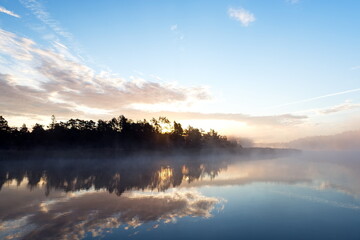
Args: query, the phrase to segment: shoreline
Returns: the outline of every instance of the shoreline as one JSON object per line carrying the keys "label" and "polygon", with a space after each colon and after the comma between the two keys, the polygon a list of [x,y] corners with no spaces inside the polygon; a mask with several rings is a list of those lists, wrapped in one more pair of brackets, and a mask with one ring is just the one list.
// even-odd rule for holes
{"label": "shoreline", "polygon": [[303,151],[296,149],[274,148],[262,148],[252,147],[250,148],[214,148],[192,149],[185,149],[175,150],[171,149],[165,150],[142,150],[124,151],[123,149],[111,148],[85,148],[65,149],[61,150],[57,149],[21,149],[23,150],[14,149],[0,150],[0,161],[17,160],[28,160],[36,158],[42,160],[77,159],[87,159],[92,160],[96,159],[100,160],[107,159],[120,160],[130,158],[145,157],[149,158],[164,157],[205,157],[214,156],[212,157],[227,155],[227,156],[244,158],[263,157],[279,157],[296,154],[299,154]]}

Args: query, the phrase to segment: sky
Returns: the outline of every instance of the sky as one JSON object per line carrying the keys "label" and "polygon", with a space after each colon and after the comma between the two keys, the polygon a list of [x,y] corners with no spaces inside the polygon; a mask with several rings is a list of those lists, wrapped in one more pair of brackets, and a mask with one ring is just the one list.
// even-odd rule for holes
{"label": "sky", "polygon": [[257,143],[288,142],[302,137],[339,134],[343,132],[359,130],[360,112],[360,21],[360,2],[355,0],[336,1],[332,0],[284,0],[178,1],[114,0],[98,1],[0,0],[0,114],[6,118],[11,126],[21,126],[24,122],[30,127],[36,123],[48,124],[53,113],[58,121],[72,118],[93,119],[109,119],[122,114],[135,120],[163,116],[179,121],[185,126],[190,124],[208,131],[211,127],[224,135],[249,139]]}

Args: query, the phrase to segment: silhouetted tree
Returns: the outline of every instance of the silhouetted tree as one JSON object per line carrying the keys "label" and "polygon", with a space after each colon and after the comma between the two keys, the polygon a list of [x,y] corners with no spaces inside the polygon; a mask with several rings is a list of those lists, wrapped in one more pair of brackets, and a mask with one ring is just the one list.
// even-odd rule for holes
{"label": "silhouetted tree", "polygon": [[52,114],[51,119],[50,129],[54,129],[55,128],[56,120],[55,115],[53,115]]}
{"label": "silhouetted tree", "polygon": [[199,129],[195,128],[194,128],[191,126],[189,126],[185,131],[185,143],[187,147],[192,148],[199,148],[201,147],[202,139],[202,135]]}
{"label": "silhouetted tree", "polygon": [[107,148],[116,149],[126,152],[131,152],[141,150],[184,150],[186,149],[199,150],[203,148],[226,148],[237,146],[227,141],[226,137],[221,136],[212,129],[207,133],[200,129],[189,126],[187,129],[183,130],[181,124],[174,121],[172,126],[167,117],[152,118],[149,123],[146,119],[135,122],[121,115],[108,121],[99,119],[97,123],[91,120],[71,119],[65,122],[61,122],[57,123],[53,114],[48,128],[44,129],[43,125],[35,124],[30,132],[25,124],[20,128],[10,128],[7,121],[2,117],[0,117],[0,149],[13,149],[36,148],[57,149],[80,148]]}
{"label": "silhouetted tree", "polygon": [[32,133],[35,134],[41,134],[45,133],[45,131],[43,127],[44,126],[37,123],[33,126],[32,131]]}
{"label": "silhouetted tree", "polygon": [[0,131],[3,132],[8,132],[10,131],[10,127],[8,125],[7,119],[6,121],[4,117],[3,119],[3,116],[0,116]]}
{"label": "silhouetted tree", "polygon": [[172,132],[170,134],[170,138],[175,146],[180,148],[184,146],[184,132],[182,127],[181,124],[174,121],[173,124]]}
{"label": "silhouetted tree", "polygon": [[21,132],[19,133],[25,134],[29,132],[27,127],[26,124],[23,124],[19,131]]}

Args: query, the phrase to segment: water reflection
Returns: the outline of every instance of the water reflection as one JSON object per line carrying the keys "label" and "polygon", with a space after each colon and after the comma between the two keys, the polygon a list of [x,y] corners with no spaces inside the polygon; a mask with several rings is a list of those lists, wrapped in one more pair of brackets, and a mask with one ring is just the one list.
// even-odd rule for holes
{"label": "water reflection", "polygon": [[207,179],[190,183],[188,186],[196,187],[205,186],[218,186],[241,185],[259,182],[268,182],[284,184],[298,184],[319,190],[332,190],[348,194],[358,198],[360,197],[360,152],[306,152],[301,155],[274,159],[257,160],[234,162],[226,168],[226,173],[222,174],[211,180]]}
{"label": "water reflection", "polygon": [[0,228],[4,235],[9,239],[21,236],[24,239],[82,239],[86,233],[90,233],[94,237],[113,230],[122,226],[126,229],[131,228],[136,228],[147,222],[154,222],[152,228],[157,228],[160,224],[174,222],[179,218],[188,217],[196,217],[207,218],[211,217],[211,213],[215,207],[220,201],[216,198],[204,196],[195,191],[184,191],[155,194],[142,192],[125,194],[119,198],[115,195],[102,191],[93,191],[79,192],[76,194],[56,194],[44,199],[39,196],[29,195],[25,194],[21,196],[11,190],[7,192],[8,200],[22,199],[18,204],[16,210],[14,207],[6,208],[1,208],[1,218],[2,222]]}
{"label": "water reflection", "polygon": [[222,170],[226,169],[231,160],[230,158],[216,160],[212,159],[180,159],[175,160],[163,159],[154,160],[152,159],[137,159],[96,161],[76,160],[22,161],[0,162],[0,191],[4,184],[14,184],[19,185],[25,181],[30,190],[39,186],[44,186],[46,196],[53,190],[62,190],[66,192],[71,192],[93,188],[96,190],[105,189],[110,193],[114,193],[119,196],[127,190],[144,190],[146,189],[163,191],[169,188],[178,186],[183,182],[189,183],[201,178],[215,178]]}
{"label": "water reflection", "polygon": [[126,229],[136,228],[151,221],[155,229],[161,224],[175,222],[182,217],[209,218],[215,208],[221,209],[223,201],[218,198],[204,196],[194,189],[174,190],[164,191],[180,185],[184,182],[189,183],[201,178],[213,178],[226,168],[230,160],[220,160],[178,159],[174,160],[162,159],[137,159],[92,161],[82,159],[70,160],[45,160],[0,162],[0,233],[0,238],[13,239],[83,239],[88,232],[94,237],[109,232],[122,226]]}
{"label": "water reflection", "polygon": [[[237,186],[263,182],[289,186],[300,186],[317,191],[333,191],[347,194],[356,198],[360,196],[360,161],[357,153],[305,153],[297,156],[268,159],[239,159],[223,156],[215,156],[211,158],[176,158],[172,159],[160,158],[156,159],[144,158],[121,160],[105,160],[99,161],[79,159],[73,160],[0,161],[0,239],[79,239],[102,236],[121,229],[132,234],[142,231],[162,227],[188,217],[196,219],[209,218],[220,213],[216,211],[226,207],[227,195],[219,193],[209,197],[201,191],[205,185],[219,189],[226,185],[230,192],[236,190],[227,186]],[[302,191],[270,187],[266,191],[270,194],[301,200],[327,204],[332,206],[360,211],[359,203],[355,202],[344,203],[326,196],[304,195]]]}

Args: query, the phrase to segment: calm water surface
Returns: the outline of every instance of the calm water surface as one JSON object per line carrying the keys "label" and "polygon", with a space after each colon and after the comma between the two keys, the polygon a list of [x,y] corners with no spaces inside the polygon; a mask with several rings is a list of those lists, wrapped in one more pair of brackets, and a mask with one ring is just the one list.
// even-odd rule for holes
{"label": "calm water surface", "polygon": [[0,239],[173,239],[356,239],[360,239],[360,153],[348,152],[328,152],[326,153],[309,153],[288,157],[261,159],[241,159],[232,157],[216,156],[206,158],[192,157],[160,158],[154,159],[148,158],[120,160],[51,160],[45,161],[35,160],[0,162]]}

